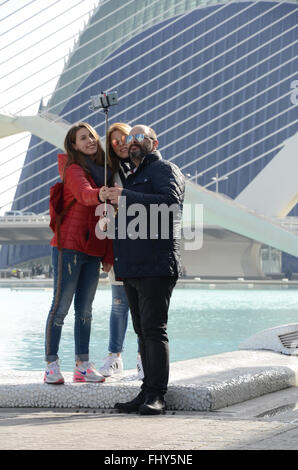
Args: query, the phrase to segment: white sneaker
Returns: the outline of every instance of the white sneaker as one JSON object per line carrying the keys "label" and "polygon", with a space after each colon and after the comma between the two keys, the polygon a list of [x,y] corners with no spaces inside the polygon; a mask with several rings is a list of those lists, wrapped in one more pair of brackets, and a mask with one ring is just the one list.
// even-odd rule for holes
{"label": "white sneaker", "polygon": [[47,364],[44,376],[44,383],[51,384],[62,384],[64,383],[64,379],[61,373],[59,365],[58,360],[55,361],[48,364]]}
{"label": "white sneaker", "polygon": [[144,378],[144,373],[143,369],[142,362],[140,354],[138,354],[137,360],[137,364],[136,366],[138,375],[138,379],[141,380]]}
{"label": "white sneaker", "polygon": [[105,377],[102,375],[97,371],[92,363],[87,361],[83,361],[80,365],[75,367],[73,375],[73,382],[91,382],[96,383],[105,381]]}
{"label": "white sneaker", "polygon": [[123,373],[123,361],[121,356],[119,356],[115,353],[110,353],[105,359],[104,365],[100,368],[99,369],[100,372],[103,376],[108,377],[115,375],[122,375]]}

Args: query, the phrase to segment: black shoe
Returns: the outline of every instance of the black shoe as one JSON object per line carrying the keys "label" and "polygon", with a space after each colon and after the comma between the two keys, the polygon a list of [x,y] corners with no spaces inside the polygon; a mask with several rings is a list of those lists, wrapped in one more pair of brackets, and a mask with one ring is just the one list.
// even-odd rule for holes
{"label": "black shoe", "polygon": [[137,412],[139,409],[140,405],[142,405],[145,401],[145,394],[142,390],[134,399],[128,402],[122,403],[117,403],[113,406],[120,411],[128,413],[131,412]]}
{"label": "black shoe", "polygon": [[148,394],[146,398],[145,403],[139,406],[139,413],[142,415],[157,415],[161,414],[165,412],[165,402],[163,398],[159,396],[151,394]]}

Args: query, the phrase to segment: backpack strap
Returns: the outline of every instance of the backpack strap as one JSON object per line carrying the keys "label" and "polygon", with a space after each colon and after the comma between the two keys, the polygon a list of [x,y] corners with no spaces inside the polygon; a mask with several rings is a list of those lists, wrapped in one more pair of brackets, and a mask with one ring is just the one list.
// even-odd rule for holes
{"label": "backpack strap", "polygon": [[73,199],[61,212],[61,213],[56,216],[56,224],[57,242],[57,246],[59,251],[63,250],[62,249],[61,242],[61,237],[60,228],[62,220],[65,215],[72,206],[73,206],[76,201],[76,199]]}

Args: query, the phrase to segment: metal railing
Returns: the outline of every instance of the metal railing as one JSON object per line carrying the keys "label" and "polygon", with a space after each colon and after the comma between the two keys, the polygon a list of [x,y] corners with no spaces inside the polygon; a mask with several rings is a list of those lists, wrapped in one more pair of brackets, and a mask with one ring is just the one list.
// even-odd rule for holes
{"label": "metal railing", "polygon": [[29,223],[35,224],[46,223],[48,224],[50,220],[50,216],[49,215],[45,215],[27,216],[26,215],[20,216],[12,215],[14,216],[0,216],[0,224],[24,223],[28,224]]}

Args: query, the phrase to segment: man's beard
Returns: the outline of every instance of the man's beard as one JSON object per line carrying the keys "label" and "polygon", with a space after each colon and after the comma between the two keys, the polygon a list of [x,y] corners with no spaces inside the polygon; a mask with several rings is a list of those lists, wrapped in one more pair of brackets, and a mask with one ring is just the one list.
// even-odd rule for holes
{"label": "man's beard", "polygon": [[130,159],[134,162],[138,162],[142,160],[146,154],[140,146],[136,145],[138,149],[139,150],[131,151],[129,149],[128,155]]}

